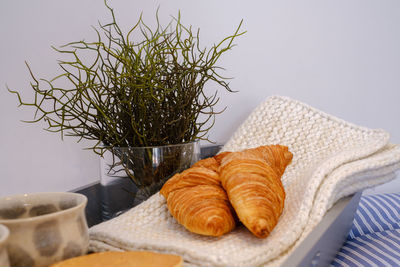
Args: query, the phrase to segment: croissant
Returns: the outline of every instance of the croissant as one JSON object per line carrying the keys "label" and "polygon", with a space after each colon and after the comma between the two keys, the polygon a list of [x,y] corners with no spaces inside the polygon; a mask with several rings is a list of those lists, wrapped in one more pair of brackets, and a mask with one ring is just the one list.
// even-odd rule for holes
{"label": "croissant", "polygon": [[286,146],[276,145],[270,145],[246,150],[239,152],[221,154],[215,158],[220,162],[220,177],[222,184],[228,195],[230,202],[234,208],[239,219],[254,235],[260,238],[264,238],[268,236],[277,223],[284,207],[285,192],[280,179],[287,165],[290,163],[293,156]]}
{"label": "croissant", "polygon": [[166,199],[168,209],[174,218],[187,229],[194,233],[210,236],[220,236],[234,229],[236,225],[236,217],[230,204],[226,193],[222,187],[218,173],[219,165],[215,159],[211,157],[197,162],[190,168],[182,172],[175,175],[165,183],[160,192]]}

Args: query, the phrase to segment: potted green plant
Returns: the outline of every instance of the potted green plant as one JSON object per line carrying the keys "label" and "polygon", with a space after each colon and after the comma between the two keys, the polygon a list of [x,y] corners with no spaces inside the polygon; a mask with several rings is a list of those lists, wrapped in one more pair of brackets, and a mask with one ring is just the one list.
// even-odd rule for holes
{"label": "potted green plant", "polygon": [[[216,64],[220,57],[234,46],[232,41],[245,32],[240,32],[241,22],[233,34],[207,49],[199,45],[199,30],[193,32],[192,27],[185,27],[181,22],[180,14],[165,27],[159,23],[158,12],[156,16],[157,25],[154,30],[147,26],[141,17],[125,35],[117,22],[113,9],[105,3],[112,16],[112,22],[95,28],[98,39],[92,42],[82,41],[72,42],[55,50],[67,58],[57,62],[62,73],[52,79],[38,79],[26,62],[33,81],[30,83],[35,95],[34,101],[25,101],[18,91],[7,89],[17,95],[20,106],[34,107],[36,116],[30,122],[46,121],[48,131],[61,133],[61,137],[67,135],[95,141],[90,149],[102,156],[108,151],[114,156],[110,168],[115,173],[122,170],[131,181],[148,196],[161,187],[163,182],[176,172],[188,167],[193,161],[192,155],[196,149],[190,144],[202,139],[207,139],[207,133],[214,123],[215,115],[219,113],[214,108],[219,99],[217,91],[209,93],[206,89],[206,84],[213,83],[232,93],[226,78],[219,74],[220,68]],[[154,147],[163,147],[163,156],[155,163]]]}

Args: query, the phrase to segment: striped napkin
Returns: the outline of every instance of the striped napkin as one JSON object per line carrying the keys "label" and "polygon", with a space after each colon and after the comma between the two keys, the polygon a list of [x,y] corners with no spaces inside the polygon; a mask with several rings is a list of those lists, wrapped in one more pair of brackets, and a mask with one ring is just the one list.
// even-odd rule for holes
{"label": "striped napkin", "polygon": [[359,206],[355,214],[352,228],[350,231],[346,242],[335,258],[331,265],[332,266],[400,266],[400,193],[394,193],[390,194],[381,194],[362,196],[360,200]]}

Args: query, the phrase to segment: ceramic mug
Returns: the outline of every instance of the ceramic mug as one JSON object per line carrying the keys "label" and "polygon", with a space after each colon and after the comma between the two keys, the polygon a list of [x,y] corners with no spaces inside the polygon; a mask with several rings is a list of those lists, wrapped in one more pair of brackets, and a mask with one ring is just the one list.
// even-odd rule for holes
{"label": "ceramic mug", "polygon": [[11,266],[47,266],[58,261],[85,254],[87,251],[89,239],[88,234],[88,228],[84,210],[87,203],[87,198],[82,194],[62,192],[52,192],[50,193],[36,193],[10,196],[0,198],[0,224],[4,224],[10,230],[10,234],[7,244],[8,254]]}
{"label": "ceramic mug", "polygon": [[9,237],[9,231],[7,227],[3,225],[0,224],[0,266],[3,267],[8,267],[10,266],[8,257],[6,245],[8,237]]}

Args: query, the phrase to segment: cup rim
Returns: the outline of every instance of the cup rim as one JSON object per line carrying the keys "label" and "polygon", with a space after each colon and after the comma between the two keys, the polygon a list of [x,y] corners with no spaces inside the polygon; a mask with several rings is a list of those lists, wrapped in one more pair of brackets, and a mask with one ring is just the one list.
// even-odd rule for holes
{"label": "cup rim", "polygon": [[8,228],[4,224],[0,224],[0,233],[5,233],[2,235],[0,234],[0,245],[3,245],[1,244],[5,243],[9,236],[10,232]]}
{"label": "cup rim", "polygon": [[24,197],[30,196],[47,195],[61,195],[76,196],[82,200],[76,204],[78,205],[63,210],[59,210],[51,213],[30,217],[10,219],[0,219],[0,225],[3,224],[3,225],[12,224],[25,223],[29,222],[46,220],[63,214],[67,214],[86,206],[88,200],[86,196],[80,193],[70,192],[36,192],[34,193],[17,194],[8,196],[0,197],[0,202],[5,199],[19,198]]}

